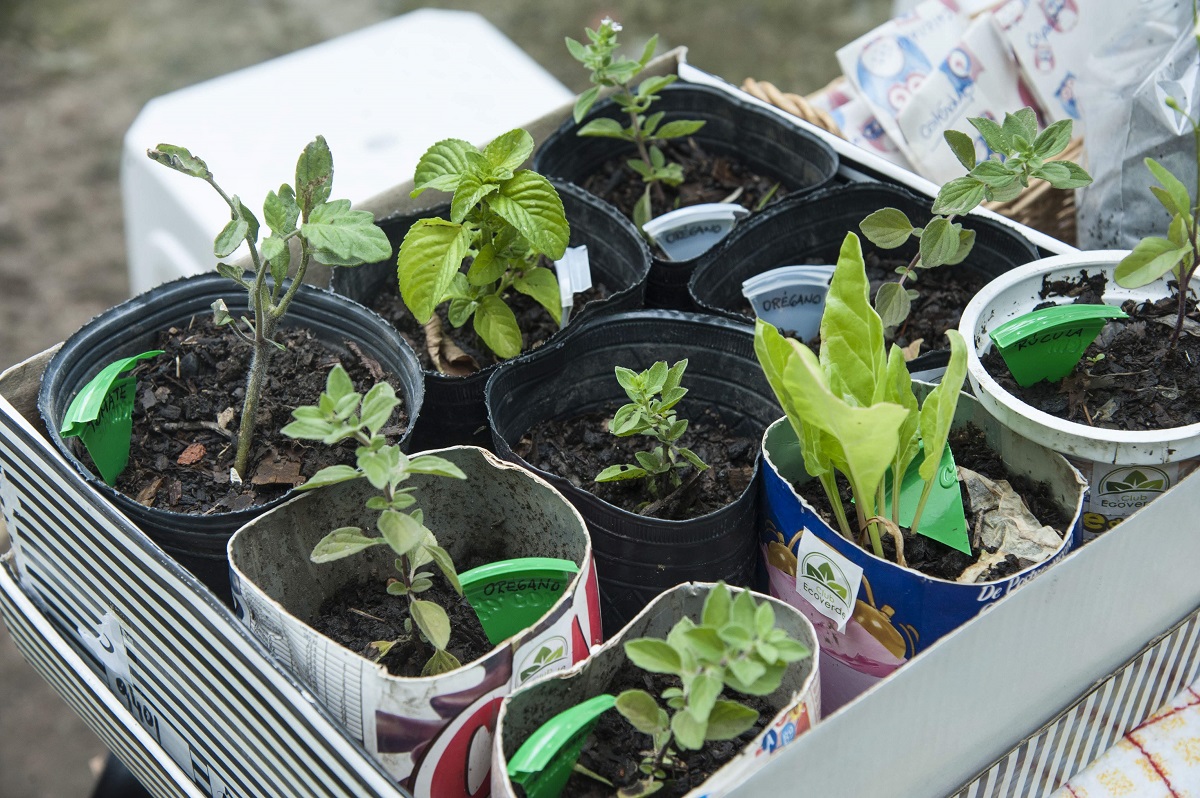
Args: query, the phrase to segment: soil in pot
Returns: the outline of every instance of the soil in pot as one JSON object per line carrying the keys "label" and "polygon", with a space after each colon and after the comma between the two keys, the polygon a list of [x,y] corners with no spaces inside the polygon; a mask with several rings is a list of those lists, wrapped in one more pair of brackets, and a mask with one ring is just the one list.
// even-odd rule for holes
{"label": "soil in pot", "polygon": [[[377,655],[373,642],[402,639],[379,660],[394,677],[417,677],[433,652],[432,648],[414,633],[406,633],[403,626],[410,617],[407,599],[387,593],[385,584],[379,580],[345,585],[323,602],[316,616],[309,621],[310,626],[350,650],[372,659]],[[493,649],[475,611],[464,597],[458,595],[445,581],[440,573],[434,573],[432,587],[421,594],[420,599],[434,601],[447,611],[452,631],[448,649],[461,663],[466,664],[482,657]]]}
{"label": "soil in pot", "polygon": [[[609,787],[593,779],[578,773],[572,775],[562,793],[573,798],[610,798],[620,788],[632,785],[644,777],[638,768],[652,744],[650,736],[637,731],[614,709],[601,715],[582,751],[579,764],[611,781],[614,786]],[[702,750],[681,752],[682,767],[668,771],[669,779],[656,796],[681,796],[698,787],[709,777],[737,755],[770,721],[777,711],[764,697],[744,695],[727,689],[724,694],[725,700],[734,700],[758,711],[759,717],[752,728],[733,740],[708,742]],[[606,691],[614,695],[629,689],[642,689],[657,697],[668,687],[680,687],[679,679],[670,675],[650,674],[627,664],[616,674]],[[520,796],[524,794],[519,786],[513,785]]]}
{"label": "soil in pot", "polygon": [[[732,156],[707,152],[695,138],[670,140],[661,146],[667,161],[681,164],[686,180],[676,187],[662,185],[663,193],[651,190],[652,218],[682,207],[706,203],[717,203],[729,200],[751,210],[758,210],[761,205],[780,199],[788,193],[782,182],[773,176],[761,174]],[[606,161],[598,171],[587,178],[582,184],[588,191],[611,203],[629,218],[633,218],[633,209],[643,193],[646,185],[641,176],[628,166],[628,161],[637,155],[635,151],[627,151],[620,156]]]}
{"label": "soil in pot", "polygon": [[[1131,318],[1109,322],[1088,348],[1071,374],[1058,383],[1041,382],[1023,388],[1013,379],[997,348],[992,347],[981,359],[985,369],[1004,389],[1030,406],[1068,421],[1101,428],[1135,431],[1166,429],[1200,423],[1200,316],[1194,298],[1188,298],[1184,329],[1173,352],[1168,343],[1178,315],[1177,284],[1171,281],[1172,295],[1153,302],[1126,301],[1121,308]],[[1072,297],[1075,304],[1101,304],[1106,282],[1104,274],[1089,275],[1082,270],[1078,279],[1053,281],[1044,279],[1040,298]],[[1040,308],[1060,302],[1045,302]]]}
{"label": "soil in pot", "polygon": [[[448,319],[449,303],[444,303],[436,308],[443,344],[431,339],[428,329],[413,317],[397,291],[384,291],[365,303],[394,326],[415,351],[423,369],[461,376],[472,374],[487,366],[500,361],[475,333],[471,321],[455,329]],[[504,298],[515,313],[522,336],[522,353],[540,346],[561,328],[543,307],[531,298],[516,291],[511,291]],[[608,298],[612,291],[604,283],[594,282],[592,287],[575,295],[570,318],[577,318],[587,303]],[[554,265],[544,259],[541,265],[550,268]],[[438,353],[439,362],[435,363],[431,350]]]}
{"label": "soil in pot", "polygon": [[[259,420],[248,478],[238,484],[229,480],[252,347],[227,330],[215,327],[210,316],[195,316],[186,327],[173,327],[159,333],[155,346],[165,353],[138,366],[129,463],[114,487],[142,504],[181,513],[225,512],[244,509],[276,499],[327,465],[354,462],[354,444],[350,441],[337,448],[285,438],[278,431],[290,421],[294,407],[315,404],[325,387],[327,372],[341,362],[361,393],[382,379],[396,380],[352,342],[346,342],[347,356],[331,348],[302,328],[282,328],[276,337],[287,349],[274,352],[259,408]],[[397,436],[407,427],[407,416],[401,404],[386,435]],[[92,462],[80,444],[78,454],[89,466]]]}
{"label": "soil in pot", "polygon": [[[996,452],[987,444],[984,432],[972,423],[951,430],[949,441],[956,463],[993,480],[1006,480],[1024,500],[1031,513],[1044,525],[1052,527],[1062,539],[1065,535],[1071,518],[1055,503],[1050,485],[1010,471]],[[937,541],[902,528],[905,557],[909,568],[931,577],[954,581],[969,567],[976,563],[985,552],[976,541],[972,541],[972,554],[968,555]],[[837,524],[828,500],[818,481],[811,480],[800,486],[793,486],[830,526],[836,530]],[[995,581],[1019,572],[1032,565],[1010,555],[980,576],[976,581]],[[848,482],[838,473],[838,483],[844,507],[849,508],[852,495]],[[894,540],[888,535],[882,535],[885,558],[896,563]],[[976,521],[972,513],[967,511],[967,531],[974,529]],[[965,505],[969,506],[966,488],[959,482]]]}
{"label": "soil in pot", "polygon": [[564,419],[541,421],[524,434],[514,449],[515,453],[535,467],[568,479],[573,485],[627,511],[661,519],[682,520],[703,516],[735,501],[751,482],[760,440],[737,435],[709,408],[699,411],[681,411],[680,418],[689,418],[689,426],[678,444],[695,452],[711,468],[699,473],[689,470],[680,489],[647,505],[649,498],[641,479],[596,484],[594,477],[611,464],[636,463],[635,452],[648,450],[657,443],[646,435],[618,438],[609,432],[609,422],[619,405],[613,404],[604,410]]}

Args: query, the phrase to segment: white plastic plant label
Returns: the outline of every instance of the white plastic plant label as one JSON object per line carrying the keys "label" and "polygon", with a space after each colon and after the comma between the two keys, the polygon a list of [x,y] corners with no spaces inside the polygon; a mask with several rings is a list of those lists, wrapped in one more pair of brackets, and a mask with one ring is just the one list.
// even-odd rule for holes
{"label": "white plastic plant label", "polygon": [[864,570],[852,562],[805,528],[796,548],[796,592],[820,613],[834,621],[838,632],[842,632],[853,615]]}
{"label": "white plastic plant label", "polygon": [[975,141],[976,157],[981,160],[992,155],[981,136],[967,120],[971,117],[985,117],[1001,122],[1006,114],[1018,111],[1027,104],[1019,89],[1019,74],[992,14],[984,14],[973,23],[963,37],[913,95],[911,101],[898,115],[897,122],[908,146],[913,164],[922,175],[936,182],[944,183],[962,175],[964,170],[943,136],[944,130],[953,129],[969,134]]}
{"label": "white plastic plant label", "polygon": [[1048,123],[1068,119],[1075,120],[1074,135],[1081,135],[1080,114],[1075,95],[1075,81],[1089,55],[1090,48],[1081,24],[1082,4],[1072,0],[1010,0],[996,9],[995,17],[1019,63],[1022,75],[1036,96]]}
{"label": "white plastic plant label", "polygon": [[554,263],[559,286],[562,311],[560,327],[564,327],[568,324],[575,294],[592,288],[592,278],[588,253],[586,244],[566,249],[564,257]]}
{"label": "white plastic plant label", "polygon": [[750,210],[733,203],[707,203],[678,209],[656,217],[643,225],[643,232],[673,261],[687,261],[702,255],[725,238],[739,220],[749,216]]}
{"label": "white plastic plant label", "polygon": [[752,305],[756,316],[802,341],[807,341],[818,334],[830,280],[835,267],[831,265],[784,266],[761,273],[743,282],[742,293]]}

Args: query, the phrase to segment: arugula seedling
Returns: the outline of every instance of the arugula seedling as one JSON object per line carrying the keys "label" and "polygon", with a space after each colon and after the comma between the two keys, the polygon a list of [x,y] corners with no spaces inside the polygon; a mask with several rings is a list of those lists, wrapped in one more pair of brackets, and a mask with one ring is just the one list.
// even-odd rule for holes
{"label": "arugula seedling", "polygon": [[629,167],[642,177],[645,189],[634,210],[633,222],[640,229],[651,217],[651,189],[661,204],[667,201],[661,185],[677,186],[685,179],[681,165],[667,161],[658,143],[691,135],[703,127],[705,121],[675,120],[662,124],[663,112],[650,113],[653,103],[660,98],[659,92],[677,80],[676,74],[647,78],[634,89],[630,85],[653,57],[658,41],[657,33],[648,41],[640,58],[635,60],[615,54],[618,48],[617,33],[622,30],[621,24],[605,17],[598,30],[585,29],[590,43],[585,45],[567,36],[566,45],[571,55],[589,69],[592,86],[578,97],[574,107],[574,121],[581,122],[605,88],[615,88],[613,99],[630,120],[629,126],[622,126],[617,120],[606,118],[592,120],[581,128],[577,135],[620,139],[634,144],[640,157],[627,161]]}
{"label": "arugula seedling", "polygon": [[964,229],[954,218],[969,213],[985,201],[1009,201],[1019,196],[1033,178],[1041,179],[1058,189],[1073,189],[1088,185],[1093,181],[1083,168],[1070,161],[1052,159],[1067,147],[1071,139],[1072,121],[1066,120],[1053,123],[1039,134],[1035,112],[1027,107],[1013,114],[1006,114],[1002,125],[988,118],[972,118],[968,120],[981,135],[986,145],[998,158],[990,157],[976,164],[975,142],[968,134],[954,130],[944,131],[945,139],[968,174],[950,181],[940,189],[932,206],[933,218],[922,228],[915,227],[901,210],[889,207],[873,212],[860,223],[861,232],[875,245],[884,249],[899,248],[914,235],[920,240],[919,250],[908,265],[895,269],[900,276],[898,282],[882,284],[876,295],[875,307],[887,329],[896,328],[908,317],[916,291],[905,287],[906,281],[917,282],[919,270],[961,263],[972,251],[976,232]]}
{"label": "arugula seedling", "polygon": [[643,478],[651,496],[657,498],[664,494],[668,485],[673,491],[682,485],[681,471],[691,466],[699,472],[710,468],[690,449],[676,445],[688,427],[687,419],[678,419],[674,408],[688,391],[680,385],[688,362],[685,358],[668,368],[666,361],[659,361],[641,373],[619,366],[615,368],[616,378],[631,401],[617,410],[609,424],[610,432],[618,437],[643,435],[654,438],[660,444],[649,451],[634,453],[638,464],[620,464],[607,467],[595,477],[595,482],[608,482]]}
{"label": "arugula seedling", "polygon": [[[333,172],[332,156],[324,138],[320,136],[306,146],[297,163],[294,187],[285,183],[267,195],[262,209],[270,235],[258,244],[260,221],[237,195],[230,196],[218,185],[204,161],[178,145],[160,144],[146,153],[152,160],[210,184],[231,209],[231,219],[214,240],[214,255],[226,259],[246,243],[252,263],[253,276],[225,262],[218,262],[217,271],[247,291],[249,314],[236,321],[220,298],[213,303],[214,321],[219,326],[226,325],[254,348],[239,425],[234,467],[239,477],[246,479],[256,415],[272,353],[281,346],[273,338],[312,261],[331,266],[356,266],[381,260],[391,254],[391,245],[368,211],[352,210],[349,199],[330,200]],[[283,288],[291,266],[290,241],[298,239],[300,257],[289,287]]]}
{"label": "arugula seedling", "polygon": [[[421,569],[432,562],[460,596],[464,593],[449,552],[439,546],[433,533],[424,526],[422,510],[415,508],[414,488],[400,487],[414,473],[465,479],[465,474],[452,462],[430,454],[409,458],[396,445],[388,445],[382,431],[399,401],[388,383],[375,384],[364,396],[354,391],[353,384],[343,368],[337,364],[328,375],[326,388],[316,405],[296,408],[292,413],[294,420],[280,430],[288,437],[333,445],[350,438],[358,442],[356,466],[334,465],[320,470],[297,490],[309,490],[365,477],[379,493],[366,501],[366,508],[380,512],[376,525],[381,537],[367,536],[360,527],[338,527],[315,545],[309,559],[318,564],[337,560],[379,545],[388,545],[397,556],[395,564],[399,577],[387,580],[386,592],[407,599],[411,618],[405,621],[405,632],[411,635],[413,622],[421,637],[435,650],[422,671],[422,676],[439,674],[460,667],[459,660],[446,650],[450,636],[450,621],[444,608],[434,602],[417,597],[432,587],[431,572]],[[378,661],[401,639],[374,642]]]}
{"label": "arugula seedling", "polygon": [[648,795],[661,789],[671,770],[680,768],[677,751],[700,750],[706,741],[732,740],[753,727],[759,713],[738,702],[720,698],[725,686],[747,695],[765,696],[777,690],[788,665],[812,654],[808,648],[775,626],[775,612],[768,602],[756,603],[747,590],[733,599],[724,581],[714,587],[705,601],[699,626],[686,617],[677,622],[664,640],[653,638],[632,639],[623,645],[627,657],[634,665],[650,673],[667,674],[678,677],[681,686],[666,688],[660,697],[666,709],[647,690],[626,690],[616,697],[615,708],[636,729],[652,737],[652,747],[638,767],[646,778],[618,793],[625,798]]}
{"label": "arugula seedling", "polygon": [[[882,320],[869,302],[869,285],[858,237],[848,232],[841,249],[821,320],[819,356],[801,342],[786,338],[763,320],[756,321],[755,353],[798,438],[807,472],[819,480],[827,495],[843,536],[857,543],[865,533],[876,556],[882,557],[881,527],[896,537],[898,557],[902,547],[899,529],[901,490],[907,470],[922,449],[932,455],[922,459],[918,473],[924,484],[909,530],[919,534],[921,516],[935,482],[966,372],[965,343],[956,329],[947,331],[951,346],[950,361],[943,379],[918,407],[901,348],[894,344],[885,352]],[[844,474],[852,489],[857,522],[851,526],[837,488],[836,472]],[[890,469],[891,501],[887,501],[885,479]]]}
{"label": "arugula seedling", "polygon": [[[533,151],[533,139],[525,130],[515,129],[493,140],[482,152],[466,141],[450,138],[434,144],[418,161],[413,198],[428,189],[452,192],[451,219],[430,218],[418,220],[405,235],[397,259],[399,287],[403,301],[419,323],[428,324],[437,306],[449,299],[448,318],[455,328],[471,320],[478,336],[499,358],[514,358],[523,348],[517,318],[504,299],[512,289],[537,301],[559,324],[562,310],[558,282],[553,271],[537,264],[540,255],[556,261],[564,256],[570,232],[560,197],[547,179],[530,170],[517,170]],[[474,258],[465,274],[460,268],[468,257]]]}

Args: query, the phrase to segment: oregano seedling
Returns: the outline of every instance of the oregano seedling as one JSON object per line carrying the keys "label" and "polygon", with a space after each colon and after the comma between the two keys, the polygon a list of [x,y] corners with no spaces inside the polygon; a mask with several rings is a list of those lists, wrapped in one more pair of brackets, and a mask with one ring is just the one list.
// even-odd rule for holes
{"label": "oregano seedling", "polygon": [[[218,326],[226,325],[254,348],[238,430],[234,467],[240,477],[246,478],[258,406],[274,348],[283,348],[274,338],[278,327],[299,288],[312,261],[331,266],[356,266],[381,260],[391,255],[391,245],[368,211],[352,210],[349,199],[331,200],[334,161],[325,139],[320,135],[305,147],[297,162],[294,185],[282,184],[278,192],[269,191],[262,207],[269,234],[259,246],[260,221],[237,195],[230,196],[220,187],[204,161],[178,145],[162,144],[146,152],[152,160],[210,184],[230,208],[231,218],[214,240],[214,256],[223,260],[247,244],[253,274],[221,261],[216,270],[247,291],[249,314],[234,320],[223,300],[213,302],[214,320]],[[300,255],[289,286],[284,283],[292,268],[290,244],[297,239]]]}
{"label": "oregano seedling", "polygon": [[[452,628],[446,610],[436,603],[419,597],[433,586],[432,573],[424,568],[432,563],[460,596],[463,591],[450,553],[439,546],[433,532],[426,528],[412,487],[401,487],[415,473],[463,479],[467,476],[453,462],[433,455],[406,456],[397,445],[388,444],[382,431],[399,403],[391,384],[378,383],[364,395],[358,394],[341,364],[329,371],[326,388],[315,405],[295,408],[292,421],[280,431],[288,437],[334,445],[349,438],[357,441],[356,466],[336,465],[323,468],[297,490],[308,490],[363,478],[379,493],[366,500],[366,508],[380,513],[375,524],[380,536],[369,536],[359,527],[338,527],[317,543],[309,558],[319,564],[344,558],[376,546],[387,545],[396,555],[397,576],[386,583],[387,593],[407,599],[410,615],[405,631],[410,635],[415,630],[435,650],[422,670],[422,676],[444,673],[461,665],[447,649]],[[403,638],[373,643],[377,661]]]}
{"label": "oregano seedling", "polygon": [[969,173],[942,185],[932,206],[933,218],[922,228],[914,226],[903,211],[890,207],[873,212],[860,223],[861,232],[875,245],[884,249],[898,248],[914,236],[919,239],[919,251],[907,265],[897,268],[898,282],[882,284],[875,296],[875,307],[887,329],[898,327],[908,316],[917,291],[906,287],[906,281],[917,281],[919,270],[959,264],[972,252],[976,234],[953,220],[970,212],[986,201],[1008,201],[1018,197],[1034,178],[1043,180],[1058,189],[1073,189],[1089,185],[1093,180],[1081,166],[1066,160],[1051,160],[1065,149],[1071,141],[1072,120],[1061,120],[1038,132],[1035,112],[1027,106],[1014,114],[1006,114],[1002,125],[989,118],[969,118],[993,155],[977,163],[974,138],[960,131],[946,130],[943,135],[958,160]]}

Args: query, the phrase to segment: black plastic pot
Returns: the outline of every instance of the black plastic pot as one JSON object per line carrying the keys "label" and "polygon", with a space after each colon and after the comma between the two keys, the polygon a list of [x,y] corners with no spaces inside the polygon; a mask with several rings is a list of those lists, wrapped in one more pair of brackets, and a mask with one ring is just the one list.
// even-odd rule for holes
{"label": "black plastic pot", "polygon": [[[44,372],[38,398],[39,411],[54,445],[96,491],[105,496],[140,529],[226,602],[231,598],[226,545],[234,530],[290,497],[290,493],[271,502],[238,511],[193,515],[144,506],[107,485],[76,457],[74,444],[67,444],[58,432],[72,397],[106,364],[153,348],[156,333],[173,325],[184,324],[193,316],[211,314],[211,302],[222,297],[235,318],[247,310],[247,294],[214,272],[166,283],[99,314],[69,338],[51,360]],[[406,447],[423,402],[424,388],[416,356],[394,329],[376,314],[350,300],[326,290],[304,285],[297,293],[281,326],[309,328],[324,344],[349,355],[344,342],[352,341],[398,379],[397,392],[404,402],[411,423],[400,443]]]}
{"label": "black plastic pot", "polygon": [[[650,261],[649,249],[632,224],[612,207],[579,188],[560,181],[553,181],[562,200],[570,229],[569,247],[587,244],[594,281],[605,283],[613,292],[607,299],[590,302],[570,322],[567,329],[593,317],[642,307]],[[431,370],[424,371],[426,400],[423,414],[415,429],[413,442],[416,450],[456,445],[475,445],[490,449],[491,442],[484,399],[484,385],[499,364],[492,364],[467,377],[447,375]],[[392,216],[378,222],[393,244],[393,256],[387,260],[353,269],[334,270],[332,289],[366,305],[383,292],[397,292],[396,257],[400,244],[411,225],[419,219],[433,217],[450,218],[447,204],[409,214]],[[543,346],[549,345],[563,334],[555,333]]]}
{"label": "black plastic pot", "polygon": [[[707,124],[692,136],[709,152],[732,155],[762,174],[777,176],[790,194],[808,193],[830,182],[838,168],[838,156],[826,143],[773,114],[712,87],[678,83],[666,88],[652,110],[664,112],[664,123],[677,119],[703,120]],[[610,100],[597,104],[579,126],[569,119],[541,145],[534,157],[534,169],[540,173],[582,185],[586,178],[598,171],[605,162],[626,152],[634,154],[633,144],[614,139],[576,136],[577,129],[591,120],[602,116],[625,121],[618,106]],[[686,284],[698,259],[676,262],[654,257],[647,288],[647,306],[688,310],[693,309]]]}
{"label": "black plastic pot", "polygon": [[[734,230],[719,247],[702,258],[688,285],[690,296],[700,310],[740,321],[753,321],[736,310],[744,300],[741,290],[742,281],[780,266],[804,263],[813,257],[834,264],[847,231],[856,233],[863,240],[864,250],[873,246],[862,235],[858,224],[872,212],[888,206],[902,210],[916,226],[924,226],[931,217],[931,201],[898,187],[877,183],[861,183],[828,188],[802,198],[788,198],[762,212]],[[942,268],[964,270],[983,275],[987,280],[1039,257],[1035,246],[1012,228],[988,219],[970,216],[955,219],[977,234],[972,254],[961,264]],[[914,238],[893,252],[907,260],[917,253],[917,243]],[[934,351],[913,361],[911,368],[929,367],[924,359]]]}
{"label": "black plastic pot", "polygon": [[738,435],[755,436],[783,414],[753,354],[753,330],[746,325],[702,315],[664,310],[643,310],[595,320],[568,335],[560,345],[503,365],[487,383],[487,408],[497,454],[536,471],[563,492],[587,520],[596,556],[604,627],[607,635],[621,627],[659,593],[685,581],[724,581],[750,587],[756,582],[757,545],[754,537],[759,504],[759,470],[757,462],[749,486],[736,501],[703,517],[682,521],[647,518],[611,505],[562,477],[536,469],[514,453],[513,447],[536,422],[574,416],[628,400],[613,375],[617,365],[643,371],[658,360],[689,359],[685,382],[689,392],[681,407],[681,417],[696,416],[695,408],[708,404]]}

